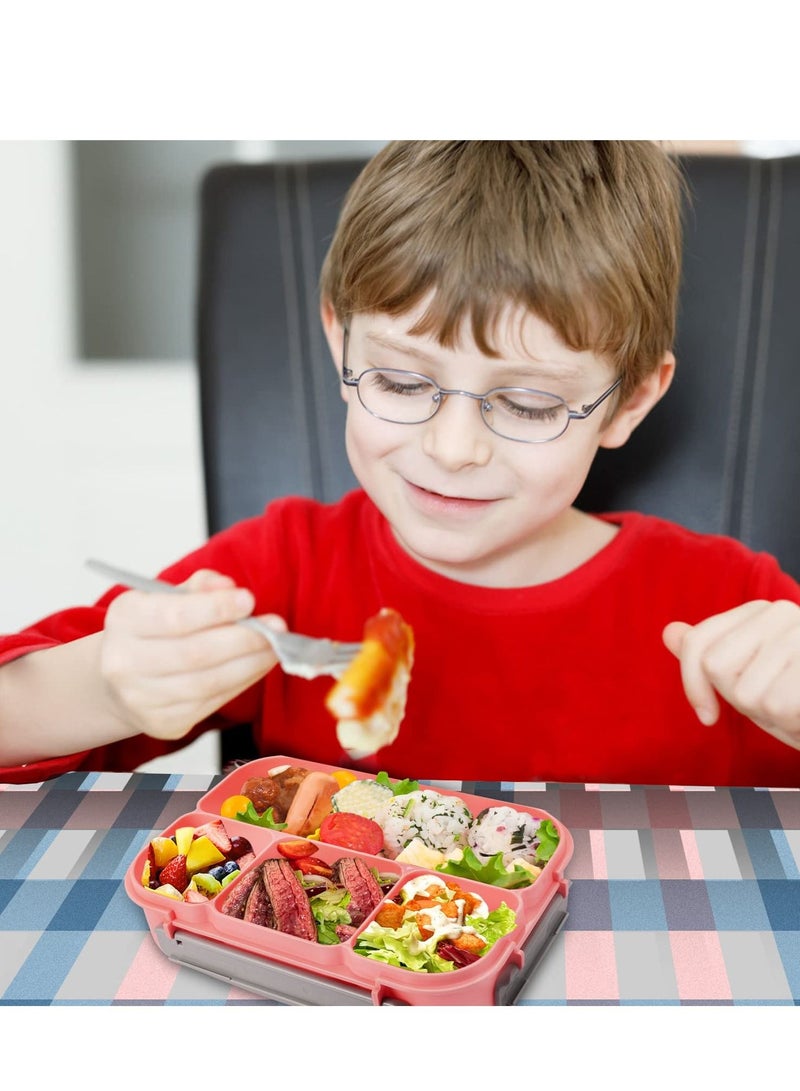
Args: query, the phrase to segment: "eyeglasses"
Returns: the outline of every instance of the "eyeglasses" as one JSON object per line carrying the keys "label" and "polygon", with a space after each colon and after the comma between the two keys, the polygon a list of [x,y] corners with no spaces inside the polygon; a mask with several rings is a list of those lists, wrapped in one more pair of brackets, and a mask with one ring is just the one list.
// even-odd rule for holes
{"label": "eyeglasses", "polygon": [[572,410],[561,396],[532,389],[517,387],[496,387],[483,394],[477,394],[464,390],[443,388],[431,378],[420,373],[395,368],[369,368],[357,375],[347,366],[348,328],[344,327],[343,384],[356,388],[361,405],[373,416],[391,423],[406,424],[424,423],[434,416],[448,396],[460,395],[479,401],[482,420],[492,432],[504,438],[524,443],[543,443],[557,439],[565,432],[571,420],[584,420],[620,386],[621,376],[592,403],[583,405],[579,411]]}

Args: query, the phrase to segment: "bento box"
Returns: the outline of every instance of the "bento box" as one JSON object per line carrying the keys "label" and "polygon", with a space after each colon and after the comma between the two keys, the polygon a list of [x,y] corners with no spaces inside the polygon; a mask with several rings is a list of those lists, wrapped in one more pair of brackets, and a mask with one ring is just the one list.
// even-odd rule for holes
{"label": "bento box", "polygon": [[[411,808],[421,792],[444,799],[474,822],[491,807],[511,808],[526,827],[548,828],[553,835],[550,855],[526,885],[499,885],[387,854],[323,841],[320,830],[301,836],[221,814],[224,802],[241,793],[244,783],[288,766],[333,775],[347,774],[349,782],[376,780],[372,775],[282,755],[261,758],[235,769],[198,800],[196,810],[181,816],[141,848],[125,874],[125,892],[143,911],[154,942],[169,959],[265,997],[290,1005],[512,1005],[566,919],[569,882],[564,873],[573,852],[573,838],[558,818],[542,810],[421,783],[415,795],[398,796],[400,811]],[[453,961],[452,967],[436,958],[438,972],[393,964],[391,936],[409,933],[387,931],[386,922],[401,917],[407,906],[416,909],[413,941],[422,953],[453,923],[442,915],[457,916],[463,926],[455,952],[452,943],[435,948]],[[309,913],[298,892],[300,879],[309,899],[318,874],[328,876],[323,894],[331,903],[347,888],[341,904],[348,906],[350,924],[320,927],[319,940],[307,924]],[[164,884],[173,873],[168,862],[159,869],[159,893],[150,881],[157,850],[192,861],[192,890],[165,897]],[[217,862],[213,884],[204,871],[208,860]],[[282,930],[284,917],[291,918],[293,933]],[[494,927],[501,920],[506,932]]]}

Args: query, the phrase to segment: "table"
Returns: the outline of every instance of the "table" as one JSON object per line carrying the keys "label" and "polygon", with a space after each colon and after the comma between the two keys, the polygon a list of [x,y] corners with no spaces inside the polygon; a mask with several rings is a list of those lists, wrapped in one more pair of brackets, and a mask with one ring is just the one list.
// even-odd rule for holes
{"label": "table", "polygon": [[[566,873],[570,883],[567,922],[518,999],[520,1005],[794,1005],[800,1003],[800,790],[727,789],[602,785],[442,782],[441,786],[541,808],[559,817],[574,835],[575,851]],[[269,1005],[275,1003],[171,962],[156,948],[140,908],[127,898],[122,882],[126,869],[145,841],[187,812],[220,777],[153,773],[73,773],[37,785],[0,785],[0,1005]]]}

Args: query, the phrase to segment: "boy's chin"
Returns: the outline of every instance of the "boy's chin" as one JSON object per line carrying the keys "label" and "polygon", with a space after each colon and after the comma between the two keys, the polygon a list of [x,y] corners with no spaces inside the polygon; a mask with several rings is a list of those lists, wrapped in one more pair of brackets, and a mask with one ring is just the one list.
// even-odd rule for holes
{"label": "boy's chin", "polygon": [[410,533],[406,536],[395,528],[394,535],[399,544],[412,558],[425,567],[460,581],[474,583],[491,582],[490,572],[493,567],[494,550],[481,548],[470,534],[449,535],[438,532],[431,534]]}

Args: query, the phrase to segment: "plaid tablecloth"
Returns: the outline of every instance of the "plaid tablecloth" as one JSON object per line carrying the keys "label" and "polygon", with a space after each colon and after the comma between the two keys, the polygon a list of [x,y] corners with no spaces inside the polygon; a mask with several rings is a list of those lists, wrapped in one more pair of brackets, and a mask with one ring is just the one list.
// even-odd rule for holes
{"label": "plaid tablecloth", "polygon": [[[519,998],[522,1005],[792,1005],[800,1003],[800,790],[691,789],[659,787],[448,782],[442,786],[541,808],[559,817],[574,835],[575,852],[566,874],[570,881],[567,922]],[[35,786],[0,785],[0,1003],[5,1005],[268,1004],[273,1003],[169,961],[154,944],[141,909],[128,899],[122,884],[125,871],[146,840],[192,809],[218,778],[193,775],[75,773]]]}

